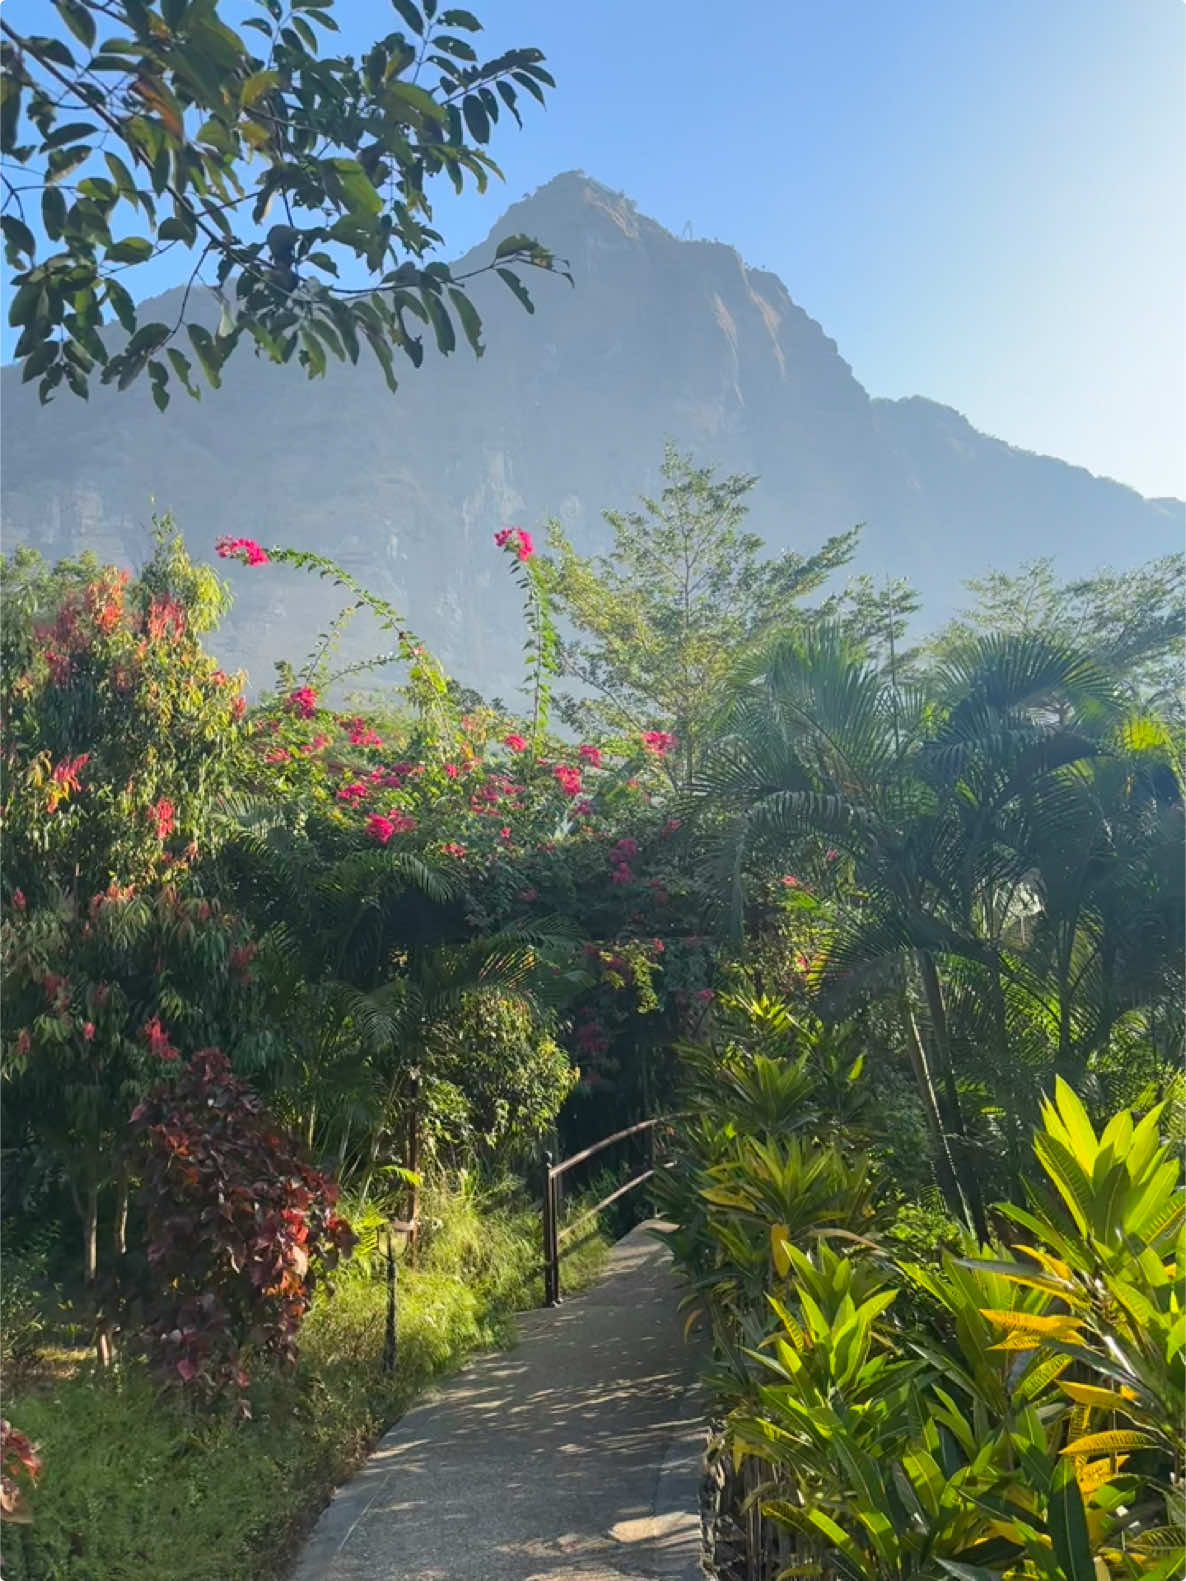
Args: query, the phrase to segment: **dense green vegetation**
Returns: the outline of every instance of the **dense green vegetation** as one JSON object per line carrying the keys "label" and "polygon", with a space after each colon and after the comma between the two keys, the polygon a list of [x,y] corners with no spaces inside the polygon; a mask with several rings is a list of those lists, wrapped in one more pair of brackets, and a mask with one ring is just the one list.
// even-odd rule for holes
{"label": "dense green vegetation", "polygon": [[[743,522],[747,478],[721,479],[670,452],[663,498],[616,522],[617,556],[588,563],[556,532],[548,557],[517,527],[495,537],[524,601],[528,662],[521,708],[512,713],[451,681],[398,613],[325,558],[239,537],[217,545],[242,576],[318,575],[345,595],[346,609],[252,704],[206,649],[229,594],[217,576],[192,564],[168,522],[138,577],[82,559],[50,567],[20,550],[3,568],[5,1417],[6,1563],[36,1577],[269,1574],[331,1486],[430,1373],[493,1336],[536,1289],[534,1209],[542,1145],[567,1153],[645,1115],[681,1110],[677,1163],[664,1188],[715,1344],[715,1384],[735,1453],[759,1466],[768,1555],[853,1575],[1080,1574],[1084,1540],[1114,1573],[1172,1574],[1155,1552],[1176,1553],[1182,1337],[1174,1252],[1183,1201],[1168,1137],[1179,1127],[1183,933],[1182,734],[1171,694],[1181,639],[1172,565],[1149,567],[1125,643],[1104,612],[1124,595],[1115,577],[1074,592],[1092,631],[1062,629],[1052,590],[1033,620],[1005,581],[968,620],[905,652],[902,589],[823,588],[854,543],[768,561]],[[403,1261],[397,1367],[384,1372],[384,1257],[396,1225],[415,1222]],[[391,652],[362,667],[335,659],[345,621],[365,607],[390,634]],[[1099,1430],[1144,1437],[1083,1450],[1069,1479],[1063,1451]],[[141,1467],[114,1502],[102,1479],[125,1453]],[[145,1510],[177,1512],[150,1540]],[[374,689],[385,664],[400,666],[400,686]]]}
{"label": "dense green vegetation", "polygon": [[[432,223],[433,182],[445,176],[459,193],[469,180],[480,193],[500,171],[487,150],[497,125],[555,85],[538,48],[509,48],[483,60],[475,44],[483,26],[470,10],[393,0],[395,28],[372,39],[360,56],[336,53],[334,0],[259,0],[243,9],[210,0],[59,0],[48,36],[0,22],[0,148],[6,164],[0,220],[13,287],[8,319],[21,330],[14,356],[45,402],[62,386],[85,399],[93,379],[122,390],[147,373],[155,405],[166,408],[174,381],[197,399],[197,371],[217,390],[224,365],[242,343],[278,364],[296,360],[311,379],[324,374],[330,358],[354,362],[368,349],[395,390],[395,352],[419,367],[426,330],[444,355],[455,349],[459,331],[479,356],[483,324],[466,289],[474,274],[494,272],[529,312],[534,307],[516,266],[565,271],[543,246],[522,234],[504,239],[489,262],[461,276],[430,256],[443,239]],[[171,251],[191,264],[174,322],[144,321],[128,287],[130,272]],[[213,314],[199,283],[216,291],[219,311]]]}

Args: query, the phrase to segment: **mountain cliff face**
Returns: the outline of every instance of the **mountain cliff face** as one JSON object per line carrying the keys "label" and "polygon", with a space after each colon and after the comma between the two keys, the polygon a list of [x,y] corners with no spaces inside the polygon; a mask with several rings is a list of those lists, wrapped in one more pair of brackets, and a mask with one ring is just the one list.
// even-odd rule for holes
{"label": "mountain cliff face", "polygon": [[[172,511],[195,555],[207,559],[220,532],[318,549],[336,558],[395,604],[461,680],[508,697],[517,683],[522,633],[513,591],[491,541],[495,529],[559,517],[583,548],[604,543],[603,507],[630,508],[639,492],[655,487],[665,438],[724,470],[758,474],[749,524],[774,548],[807,547],[860,521],[866,527],[857,569],[912,578],[932,623],[961,603],[961,579],[1041,554],[1056,554],[1067,576],[1182,548],[1183,508],[979,434],[958,413],[923,399],[871,400],[826,335],[771,273],[748,269],[729,246],[680,240],[590,179],[569,173],[510,209],[471,262],[488,260],[492,243],[515,231],[535,235],[571,263],[576,289],[548,276],[528,280],[538,311],[528,317],[495,280],[476,282],[488,353],[476,364],[466,350],[407,369],[393,398],[372,366],[335,367],[318,383],[240,352],[227,367],[222,389],[193,404],[179,392],[162,416],[139,386],[123,394],[98,389],[86,405],[64,395],[44,410],[13,368],[3,370],[5,434],[2,516],[6,547],[27,541],[54,558],[88,547],[104,558],[137,565],[147,555],[152,511]],[[247,667],[254,685],[267,685],[276,656],[303,657],[337,607],[325,585],[283,570],[234,574],[236,609],[215,645],[226,664]],[[374,639],[358,631],[346,652],[369,651]]]}

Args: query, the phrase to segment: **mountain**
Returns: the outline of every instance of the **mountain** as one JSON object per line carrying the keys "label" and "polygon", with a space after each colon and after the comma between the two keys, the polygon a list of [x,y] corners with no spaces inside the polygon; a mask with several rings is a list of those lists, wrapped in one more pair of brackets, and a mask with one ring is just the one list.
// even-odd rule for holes
{"label": "mountain", "polygon": [[[146,558],[152,510],[173,512],[194,554],[206,559],[221,532],[317,549],[334,557],[397,606],[458,677],[488,694],[512,695],[523,634],[514,591],[491,541],[495,529],[560,518],[581,547],[604,545],[603,508],[628,508],[657,482],[664,438],[725,470],[758,474],[749,523],[773,549],[807,547],[860,521],[866,528],[856,569],[910,577],[922,594],[928,624],[960,605],[964,577],[1052,553],[1068,577],[1110,562],[1124,567],[1182,547],[1184,508],[978,433],[959,413],[924,399],[871,399],[827,336],[771,273],[748,268],[728,245],[679,239],[596,182],[570,172],[513,206],[462,268],[486,261],[502,236],[526,231],[570,261],[576,288],[546,275],[528,280],[538,310],[529,317],[493,279],[474,283],[489,352],[476,363],[466,350],[405,369],[395,397],[371,365],[334,367],[321,382],[239,353],[227,367],[222,388],[195,404],[179,392],[163,416],[150,405],[146,382],[123,394],[97,388],[86,405],[64,395],[44,409],[13,367],[3,370],[5,437],[2,518],[6,547],[26,541],[55,558],[89,547],[104,558],[134,565]],[[232,567],[237,607],[215,644],[221,658],[266,686],[275,657],[303,658],[337,607],[330,589],[285,568],[248,573]],[[359,632],[345,652],[368,651],[375,639]],[[174,292],[150,316],[168,320]]]}

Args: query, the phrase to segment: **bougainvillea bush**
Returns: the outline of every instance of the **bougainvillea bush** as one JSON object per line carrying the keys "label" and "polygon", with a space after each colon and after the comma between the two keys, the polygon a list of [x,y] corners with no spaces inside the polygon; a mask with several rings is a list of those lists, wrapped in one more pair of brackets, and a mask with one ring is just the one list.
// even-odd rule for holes
{"label": "bougainvillea bush", "polygon": [[[248,720],[258,794],[281,797],[286,811],[244,860],[259,926],[283,923],[304,939],[322,922],[320,948],[305,955],[306,976],[324,968],[365,988],[377,987],[397,963],[408,973],[425,947],[459,948],[509,930],[547,930],[560,918],[572,948],[540,953],[554,1003],[563,1002],[558,1034],[580,1075],[578,1105],[596,1093],[597,1107],[650,1105],[656,1054],[710,999],[714,956],[707,923],[713,897],[688,862],[665,762],[677,744],[670,732],[648,730],[610,741],[572,742],[549,733],[548,703],[555,639],[529,533],[508,527],[494,538],[523,594],[529,637],[525,716],[509,716],[470,698],[457,706],[438,666],[399,616],[330,561],[307,553],[240,540],[219,543],[219,552],[266,576],[287,565],[320,575],[369,608],[393,635],[408,678],[401,710],[341,707],[329,662],[334,627],[304,668],[282,670],[282,684]],[[513,1079],[494,1101],[518,1104]],[[476,1112],[471,1130],[488,1131]]]}
{"label": "bougainvillea bush", "polygon": [[263,1066],[274,1053],[253,962],[259,946],[210,882],[209,855],[230,820],[229,804],[247,756],[246,705],[239,686],[204,649],[203,639],[227,606],[227,594],[212,571],[193,565],[168,523],[160,524],[154,554],[137,578],[84,558],[49,569],[25,550],[3,565],[0,718],[3,729],[3,908],[0,949],[6,987],[3,1039],[9,1200],[18,1204],[60,1180],[82,1216],[84,1273],[92,1283],[100,1268],[99,1225],[111,1221],[113,1250],[123,1250],[127,1208],[121,1144],[133,1104],[170,1063],[217,1038],[250,1067]]}

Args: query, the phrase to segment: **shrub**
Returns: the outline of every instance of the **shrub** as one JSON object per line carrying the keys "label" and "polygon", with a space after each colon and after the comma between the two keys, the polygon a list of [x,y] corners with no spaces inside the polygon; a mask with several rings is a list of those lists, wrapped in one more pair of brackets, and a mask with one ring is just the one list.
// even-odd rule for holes
{"label": "shrub", "polygon": [[247,1385],[246,1361],[252,1352],[288,1364],[296,1358],[296,1335],[320,1273],[332,1267],[354,1239],[348,1224],[334,1212],[337,1186],[302,1160],[294,1141],[281,1133],[249,1086],[233,1075],[223,1052],[209,1048],[195,1056],[175,1086],[158,1086],[132,1114],[132,1129],[143,1138],[142,1199],[148,1231],[148,1289],[145,1330],[155,1362],[172,1381],[179,1379],[210,1396]]}

